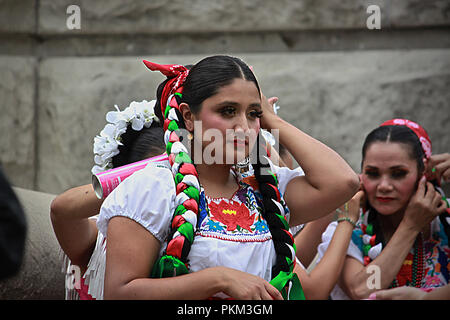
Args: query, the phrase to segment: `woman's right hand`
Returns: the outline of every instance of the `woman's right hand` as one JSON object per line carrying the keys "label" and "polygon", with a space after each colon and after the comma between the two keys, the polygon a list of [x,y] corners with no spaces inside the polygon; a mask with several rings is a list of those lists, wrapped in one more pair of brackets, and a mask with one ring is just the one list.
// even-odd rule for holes
{"label": "woman's right hand", "polygon": [[443,154],[433,154],[430,158],[427,164],[426,169],[426,176],[431,180],[436,179],[440,183],[442,179],[445,182],[450,182],[450,153],[445,153]]}
{"label": "woman's right hand", "polygon": [[234,269],[225,267],[217,267],[220,268],[219,272],[222,276],[225,286],[223,290],[224,293],[235,299],[242,300],[283,300],[281,293],[272,285],[268,282],[260,277]]}
{"label": "woman's right hand", "polygon": [[418,232],[419,232],[437,216],[443,213],[446,209],[446,205],[440,193],[436,191],[431,183],[426,181],[425,177],[422,177],[418,185],[417,191],[411,198],[405,212],[402,222],[404,224],[409,228]]}
{"label": "woman's right hand", "polygon": [[364,191],[360,188],[360,190],[345,204],[339,208],[341,210],[337,210],[338,214],[338,218],[346,218],[344,217],[350,218],[356,225],[356,223],[359,219],[360,215],[360,208],[364,206],[363,205],[365,201],[365,195]]}

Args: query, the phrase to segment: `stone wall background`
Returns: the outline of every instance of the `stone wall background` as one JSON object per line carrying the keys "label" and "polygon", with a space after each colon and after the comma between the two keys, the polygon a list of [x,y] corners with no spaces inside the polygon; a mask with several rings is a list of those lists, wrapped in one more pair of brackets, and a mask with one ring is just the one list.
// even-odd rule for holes
{"label": "stone wall background", "polygon": [[[355,170],[359,170],[361,145],[366,134],[389,117],[405,117],[420,123],[427,129],[432,139],[435,153],[450,152],[450,36],[450,1],[446,0],[344,0],[340,1],[312,0],[191,0],[155,0],[151,1],[79,0],[0,0],[0,162],[12,183],[18,187],[56,194],[74,186],[90,183],[90,169],[93,164],[92,146],[93,138],[105,125],[105,115],[116,103],[123,109],[133,100],[154,99],[156,85],[164,78],[147,70],[140,61],[144,58],[162,63],[194,63],[205,56],[218,53],[236,55],[253,66],[266,96],[278,95],[281,116],[307,133],[329,145],[342,155]],[[371,3],[381,7],[381,30],[366,29],[367,8]],[[81,8],[81,30],[68,30],[66,8],[73,3]]]}

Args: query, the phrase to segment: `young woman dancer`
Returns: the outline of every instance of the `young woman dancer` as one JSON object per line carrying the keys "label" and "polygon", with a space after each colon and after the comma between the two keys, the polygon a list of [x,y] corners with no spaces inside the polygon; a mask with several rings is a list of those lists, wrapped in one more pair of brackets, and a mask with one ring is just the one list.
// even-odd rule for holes
{"label": "young woman dancer", "polygon": [[[171,169],[150,167],[140,171],[121,183],[107,198],[103,204],[97,225],[107,240],[104,298],[113,299],[205,299],[211,297],[229,297],[237,299],[260,299],[303,298],[303,291],[293,271],[295,266],[295,250],[288,225],[297,225],[328,214],[351,198],[360,186],[358,177],[343,159],[328,147],[276,116],[261,92],[255,77],[247,65],[239,59],[227,56],[212,56],[199,61],[190,71],[179,65],[161,65],[145,62],[150,69],[160,71],[169,78],[158,87],[157,95]],[[280,143],[284,145],[303,169],[305,176],[299,176],[297,171],[275,166],[258,156],[248,175],[239,175],[232,166],[248,156],[254,145],[259,145],[253,138],[260,128],[279,130]],[[211,130],[222,134],[223,140],[214,139],[215,150],[211,151]],[[216,158],[211,164],[204,154],[211,154]],[[182,127],[190,133],[182,139]],[[231,130],[234,135],[228,140],[227,130]],[[189,142],[194,143],[189,153]]]}

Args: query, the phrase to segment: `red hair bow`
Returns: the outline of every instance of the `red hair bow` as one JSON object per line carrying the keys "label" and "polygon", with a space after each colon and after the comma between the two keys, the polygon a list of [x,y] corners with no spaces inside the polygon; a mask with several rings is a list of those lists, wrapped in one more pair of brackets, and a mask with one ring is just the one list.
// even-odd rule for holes
{"label": "red hair bow", "polygon": [[143,62],[150,70],[155,71],[160,71],[164,75],[171,79],[167,82],[162,92],[160,101],[162,114],[164,115],[165,109],[169,101],[168,100],[169,97],[176,92],[180,92],[181,94],[183,84],[189,72],[187,68],[181,65],[176,64],[170,65],[164,65],[158,64],[143,60]]}
{"label": "red hair bow", "polygon": [[418,124],[412,121],[405,119],[400,119],[396,118],[398,119],[393,119],[386,121],[379,126],[397,125],[406,126],[409,128],[416,134],[420,141],[424,152],[427,159],[431,158],[432,148],[431,140],[425,130],[425,129]]}

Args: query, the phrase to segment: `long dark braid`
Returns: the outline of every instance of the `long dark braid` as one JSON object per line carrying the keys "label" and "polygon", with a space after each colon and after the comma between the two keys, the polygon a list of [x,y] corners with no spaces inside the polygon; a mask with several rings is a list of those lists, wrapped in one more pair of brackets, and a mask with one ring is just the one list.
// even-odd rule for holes
{"label": "long dark braid", "polygon": [[[271,170],[269,162],[264,163],[261,161],[267,154],[266,149],[258,142],[263,139],[258,134],[256,163],[253,165],[255,177],[258,182],[259,190],[262,196],[262,204],[263,202],[262,214],[267,223],[272,236],[276,253],[276,262],[272,269],[272,279],[271,283],[280,291],[285,299],[293,298],[300,299],[305,299],[300,283],[296,275],[293,271],[296,261],[296,248],[293,237],[289,230],[289,226],[285,216],[285,211],[281,201],[281,196],[278,187],[278,181],[276,176]],[[298,287],[295,294],[290,294],[289,289],[293,281]]]}

